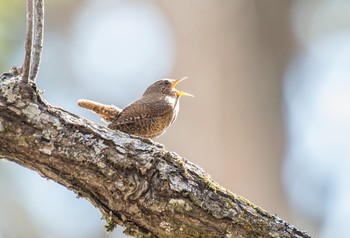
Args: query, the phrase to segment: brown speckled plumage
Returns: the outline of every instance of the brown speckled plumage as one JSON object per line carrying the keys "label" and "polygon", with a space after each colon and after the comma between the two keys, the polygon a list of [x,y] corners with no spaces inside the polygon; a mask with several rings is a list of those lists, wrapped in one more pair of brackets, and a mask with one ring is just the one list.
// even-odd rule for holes
{"label": "brown speckled plumage", "polygon": [[179,99],[181,95],[193,96],[189,94],[175,89],[175,86],[184,79],[177,80],[169,79],[163,79],[157,81],[148,87],[142,97],[138,100],[130,104],[123,109],[120,109],[114,106],[101,104],[93,101],[85,100],[79,100],[78,105],[84,108],[91,110],[101,116],[102,119],[111,123],[107,126],[111,129],[123,131],[129,134],[133,134],[145,138],[155,138],[163,134],[168,127],[173,123],[177,116],[179,105]]}

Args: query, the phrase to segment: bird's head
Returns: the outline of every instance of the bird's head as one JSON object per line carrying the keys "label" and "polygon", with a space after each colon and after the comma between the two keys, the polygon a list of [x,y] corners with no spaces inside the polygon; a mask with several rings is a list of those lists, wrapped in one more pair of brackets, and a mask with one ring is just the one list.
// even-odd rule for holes
{"label": "bird's head", "polygon": [[179,90],[175,89],[175,86],[182,81],[188,78],[186,77],[184,77],[184,78],[176,80],[174,79],[162,79],[155,82],[149,86],[146,90],[143,95],[144,96],[152,94],[162,94],[164,95],[177,97],[184,96],[190,96],[194,97],[193,95]]}

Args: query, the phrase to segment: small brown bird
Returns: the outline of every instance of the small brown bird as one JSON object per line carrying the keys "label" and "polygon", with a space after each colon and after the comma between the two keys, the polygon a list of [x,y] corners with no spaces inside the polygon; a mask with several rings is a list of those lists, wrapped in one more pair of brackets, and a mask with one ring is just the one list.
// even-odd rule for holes
{"label": "small brown bird", "polygon": [[187,78],[187,77],[178,80],[170,79],[162,79],[155,82],[148,87],[140,99],[130,104],[123,109],[121,109],[112,105],[106,105],[92,101],[81,99],[77,101],[79,106],[90,110],[96,113],[105,121],[110,123],[108,127],[114,130],[118,130],[145,138],[155,138],[163,134],[166,130],[176,119],[179,109],[179,98],[182,96],[194,96],[182,91],[178,91],[175,87],[178,83]]}

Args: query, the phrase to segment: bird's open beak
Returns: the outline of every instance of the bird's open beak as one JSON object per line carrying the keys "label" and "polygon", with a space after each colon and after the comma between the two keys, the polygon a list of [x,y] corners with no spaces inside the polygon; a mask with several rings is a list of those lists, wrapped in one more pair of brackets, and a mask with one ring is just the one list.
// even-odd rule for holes
{"label": "bird's open beak", "polygon": [[175,86],[182,81],[188,78],[189,77],[185,77],[174,81],[171,86],[172,90],[174,90],[178,96],[189,96],[194,97],[194,95],[175,89]]}

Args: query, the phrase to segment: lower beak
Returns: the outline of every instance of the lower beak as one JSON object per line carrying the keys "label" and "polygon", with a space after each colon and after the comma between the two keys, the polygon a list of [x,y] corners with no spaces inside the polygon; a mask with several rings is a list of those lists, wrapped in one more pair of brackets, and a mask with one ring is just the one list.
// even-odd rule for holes
{"label": "lower beak", "polygon": [[194,95],[175,89],[175,86],[182,81],[188,78],[189,77],[185,77],[174,81],[172,84],[171,88],[175,91],[178,96],[189,96],[194,97]]}

